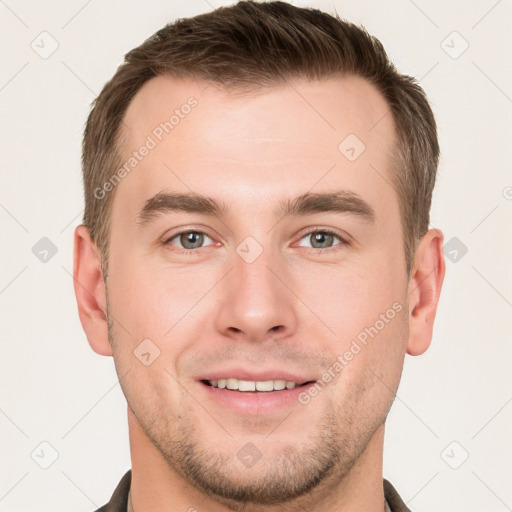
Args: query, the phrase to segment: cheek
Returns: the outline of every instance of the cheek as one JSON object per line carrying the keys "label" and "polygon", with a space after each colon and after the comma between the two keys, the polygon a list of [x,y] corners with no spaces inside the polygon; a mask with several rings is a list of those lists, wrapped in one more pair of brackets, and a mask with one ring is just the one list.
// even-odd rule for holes
{"label": "cheek", "polygon": [[151,340],[156,348],[146,341],[150,348],[159,354],[157,362],[162,364],[175,375],[180,358],[201,336],[206,326],[206,318],[212,318],[214,313],[208,292],[219,278],[214,271],[194,272],[173,268],[155,261],[150,263],[134,257],[131,263],[126,258],[113,268],[110,274],[109,297],[111,315],[115,318],[115,337],[122,340],[123,363],[133,364],[137,363],[132,354],[142,351],[138,347],[145,340]]}
{"label": "cheek", "polygon": [[179,271],[172,271],[162,268],[150,261],[145,261],[136,257],[113,258],[111,268],[109,272],[109,290],[110,304],[113,314],[126,324],[127,330],[135,335],[149,337],[154,336],[160,338],[166,334],[186,311],[186,306],[194,299],[194,290]]}
{"label": "cheek", "polygon": [[123,336],[129,333],[134,343],[143,339],[148,338],[159,341],[174,324],[174,316],[169,298],[169,293],[160,282],[157,286],[144,279],[137,279],[137,275],[131,275],[127,278],[112,280],[112,285],[109,289],[110,308],[112,314],[124,328],[120,332]]}
{"label": "cheek", "polygon": [[[326,266],[302,272],[296,283],[299,297],[304,303],[326,327],[326,332],[332,335],[330,339],[336,339],[336,345],[329,348],[343,351],[350,342],[359,336],[364,341],[366,329],[376,325],[379,331],[386,331],[391,324],[396,324],[395,320],[405,301],[405,282],[403,278],[393,278],[393,269],[389,268],[383,270],[382,265],[369,265]],[[376,273],[371,268],[380,268]]]}
{"label": "cheek", "polygon": [[344,348],[337,357],[338,369],[337,379],[333,390],[335,398],[333,406],[341,417],[352,416],[352,424],[368,425],[382,421],[390,408],[397,390],[403,366],[407,336],[407,312],[396,302],[392,308],[385,310],[384,316],[367,323],[356,335],[345,339],[340,344]]}

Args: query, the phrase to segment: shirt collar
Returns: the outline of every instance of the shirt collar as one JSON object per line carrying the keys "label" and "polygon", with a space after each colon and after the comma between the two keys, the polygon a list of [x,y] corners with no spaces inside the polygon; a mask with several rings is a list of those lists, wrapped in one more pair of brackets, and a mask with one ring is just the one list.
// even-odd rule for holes
{"label": "shirt collar", "polygon": [[[129,490],[128,494],[127,507],[127,512],[133,512],[133,510],[131,504],[131,494]],[[392,512],[391,508],[390,508],[388,503],[386,499],[385,502],[385,512]]]}

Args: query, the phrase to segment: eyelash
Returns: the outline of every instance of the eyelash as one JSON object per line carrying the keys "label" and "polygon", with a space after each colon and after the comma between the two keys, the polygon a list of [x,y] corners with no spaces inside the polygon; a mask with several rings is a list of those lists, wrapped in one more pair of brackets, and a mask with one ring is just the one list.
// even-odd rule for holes
{"label": "eyelash", "polygon": [[[340,241],[339,243],[331,247],[325,248],[302,247],[306,252],[318,254],[321,253],[329,253],[333,251],[339,250],[339,246],[349,245],[349,242],[338,233],[332,230],[324,228],[316,228],[303,234],[299,239],[299,241],[306,237],[319,233],[331,235]],[[163,246],[172,245],[171,242],[183,234],[194,233],[204,235],[213,240],[206,232],[198,230],[189,229],[174,234],[163,242]],[[201,247],[193,249],[181,249],[175,246],[173,250],[182,255],[192,256],[196,255],[198,251],[206,247]]]}

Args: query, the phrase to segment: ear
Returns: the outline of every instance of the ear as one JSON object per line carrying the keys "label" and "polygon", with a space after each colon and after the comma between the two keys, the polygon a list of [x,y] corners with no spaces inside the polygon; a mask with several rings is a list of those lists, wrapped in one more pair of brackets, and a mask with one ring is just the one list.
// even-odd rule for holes
{"label": "ear", "polygon": [[80,320],[91,348],[100,355],[111,356],[112,352],[108,336],[106,309],[106,295],[102,269],[100,252],[91,238],[88,229],[83,224],[75,228],[74,239],[74,262],[73,277],[75,294],[77,301]]}
{"label": "ear", "polygon": [[419,355],[425,352],[431,343],[434,321],[445,272],[445,261],[442,249],[444,236],[439,229],[430,229],[422,238],[416,249],[409,284],[409,336],[407,348],[407,353],[411,355]]}

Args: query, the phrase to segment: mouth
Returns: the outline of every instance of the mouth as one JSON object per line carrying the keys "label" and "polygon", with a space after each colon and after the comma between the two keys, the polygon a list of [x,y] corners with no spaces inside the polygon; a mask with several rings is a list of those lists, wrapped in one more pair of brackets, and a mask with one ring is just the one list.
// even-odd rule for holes
{"label": "mouth", "polygon": [[201,380],[202,383],[211,387],[219,389],[224,389],[230,391],[236,391],[246,393],[256,392],[269,393],[279,391],[290,390],[311,384],[315,381],[299,381],[301,382],[280,379],[268,380],[260,380],[256,381],[250,380],[243,380],[235,378],[224,378],[216,380]]}
{"label": "mouth", "polygon": [[238,415],[261,417],[268,415],[269,418],[276,414],[281,414],[298,404],[300,395],[308,387],[317,381],[312,374],[307,375],[289,372],[277,369],[271,369],[256,371],[241,367],[214,371],[209,374],[201,376],[197,381],[201,388],[205,398],[213,405],[220,407],[224,411],[229,411]]}

